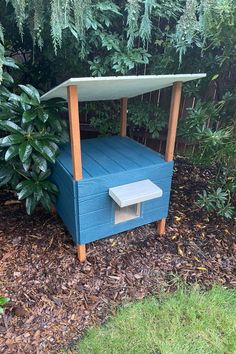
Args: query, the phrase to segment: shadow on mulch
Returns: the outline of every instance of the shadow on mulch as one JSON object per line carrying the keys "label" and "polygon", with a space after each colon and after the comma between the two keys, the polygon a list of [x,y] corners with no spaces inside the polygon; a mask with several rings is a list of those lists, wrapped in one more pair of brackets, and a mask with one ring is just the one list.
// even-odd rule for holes
{"label": "shadow on mulch", "polygon": [[155,223],[93,243],[88,246],[88,260],[84,265],[80,265],[76,257],[75,250],[69,236],[58,217],[47,214],[39,208],[33,217],[26,216],[23,205],[10,200],[14,197],[7,192],[0,192],[0,293],[12,299],[6,308],[4,317],[0,319],[0,353],[53,353],[68,345],[83,334],[87,327],[105,321],[110,313],[114,313],[116,306],[122,302],[142,298],[148,294],[162,290],[171,291],[170,276],[174,273],[189,283],[197,282],[208,288],[214,282],[236,287],[235,269],[236,233],[235,221],[228,221],[218,218],[209,219],[194,203],[198,193],[206,186],[212,172],[198,169],[184,162],[179,162],[175,170],[167,229],[167,235],[157,238]]}

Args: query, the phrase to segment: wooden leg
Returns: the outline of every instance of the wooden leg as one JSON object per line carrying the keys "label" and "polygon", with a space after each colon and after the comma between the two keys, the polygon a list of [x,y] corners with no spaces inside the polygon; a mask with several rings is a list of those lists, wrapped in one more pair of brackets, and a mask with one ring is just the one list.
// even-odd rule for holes
{"label": "wooden leg", "polygon": [[165,233],[165,231],[166,219],[161,219],[161,220],[157,222],[157,231],[159,235],[164,235]]}
{"label": "wooden leg", "polygon": [[77,255],[80,262],[82,263],[86,261],[86,246],[84,245],[80,245],[80,244],[76,246],[77,250]]}

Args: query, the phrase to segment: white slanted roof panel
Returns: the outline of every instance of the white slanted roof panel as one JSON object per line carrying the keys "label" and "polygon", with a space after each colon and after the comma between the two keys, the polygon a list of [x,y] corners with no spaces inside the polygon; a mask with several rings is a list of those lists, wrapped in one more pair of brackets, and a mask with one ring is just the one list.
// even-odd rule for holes
{"label": "white slanted roof panel", "polygon": [[177,81],[185,82],[205,77],[207,74],[178,74],[176,75],[157,75],[135,76],[99,77],[95,78],[87,77],[89,78],[71,78],[48,92],[41,97],[42,100],[47,100],[53,98],[59,97],[67,99],[67,87],[71,85],[77,86],[78,92],[78,99],[80,102],[87,101],[112,100],[124,97],[129,98],[174,85],[172,84]]}
{"label": "white slanted roof panel", "polygon": [[136,182],[127,184],[111,188],[109,188],[109,195],[121,208],[142,202],[161,197],[163,193],[161,188],[160,188],[148,179],[143,180]]}

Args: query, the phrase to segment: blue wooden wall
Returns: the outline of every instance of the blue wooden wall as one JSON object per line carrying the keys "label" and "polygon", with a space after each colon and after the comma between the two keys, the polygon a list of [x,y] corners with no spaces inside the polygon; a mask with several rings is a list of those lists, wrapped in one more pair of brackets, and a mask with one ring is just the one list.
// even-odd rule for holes
{"label": "blue wooden wall", "polygon": [[[163,156],[140,144],[126,137],[124,138],[118,136],[83,140],[81,145],[82,151],[83,180],[78,181],[73,181],[72,174],[72,165],[70,147],[69,143],[64,146],[55,167],[52,179],[58,186],[60,192],[57,203],[57,210],[72,236],[75,243],[84,244],[161,219],[167,217],[169,201],[173,168],[173,162],[165,162]],[[114,225],[115,205],[108,193],[109,188],[142,180],[149,179],[163,190],[163,196],[160,198],[141,203],[141,214],[138,218]]]}

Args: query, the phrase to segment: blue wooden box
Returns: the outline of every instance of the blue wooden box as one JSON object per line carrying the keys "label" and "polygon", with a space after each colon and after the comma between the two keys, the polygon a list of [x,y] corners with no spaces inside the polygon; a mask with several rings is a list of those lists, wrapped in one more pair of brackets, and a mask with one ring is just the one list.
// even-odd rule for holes
{"label": "blue wooden box", "polygon": [[[81,140],[83,179],[77,181],[73,179],[72,161],[70,143],[64,146],[57,160],[54,170],[52,178],[54,182],[58,187],[60,192],[57,201],[57,210],[63,221],[73,238],[75,244],[84,244],[140,226],[152,222],[167,218],[173,167],[173,161],[166,162],[163,156],[127,137],[112,136],[100,138]],[[140,203],[140,215],[130,220],[115,223],[115,212],[116,204],[109,195],[109,188],[143,180],[148,179],[161,188],[163,192],[162,197]]]}
{"label": "blue wooden box", "polygon": [[[165,226],[168,209],[173,168],[173,159],[181,95],[182,83],[202,78],[206,76],[205,74],[175,74],[171,75],[119,76],[89,78],[71,78],[51,90],[42,96],[41,101],[60,97],[68,100],[70,135],[71,144],[63,147],[56,164],[52,178],[59,188],[59,193],[57,203],[57,210],[71,234],[76,245],[78,257],[81,262],[86,261],[86,244],[93,241],[155,221],[157,221],[157,233],[162,236],[165,232]],[[140,144],[126,137],[128,104],[128,99],[165,88],[173,86],[172,91],[165,153],[165,157]],[[79,102],[101,101],[120,100],[120,136],[84,140],[80,141]]]}

